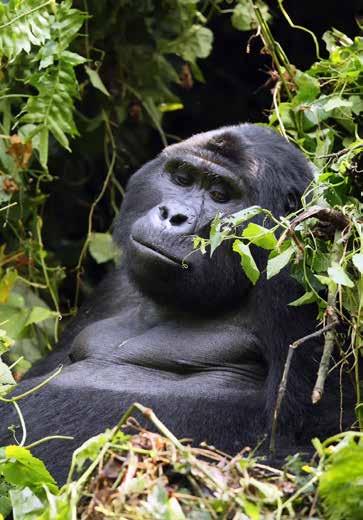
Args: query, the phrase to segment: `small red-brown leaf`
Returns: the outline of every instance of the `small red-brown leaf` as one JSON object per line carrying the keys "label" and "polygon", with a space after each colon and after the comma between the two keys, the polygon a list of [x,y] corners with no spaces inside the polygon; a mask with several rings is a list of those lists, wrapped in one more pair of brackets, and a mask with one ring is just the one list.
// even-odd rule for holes
{"label": "small red-brown leaf", "polygon": [[32,142],[23,143],[22,139],[19,135],[15,134],[10,137],[10,145],[8,148],[6,153],[11,156],[14,160],[18,168],[25,169],[29,166],[29,164],[32,154]]}

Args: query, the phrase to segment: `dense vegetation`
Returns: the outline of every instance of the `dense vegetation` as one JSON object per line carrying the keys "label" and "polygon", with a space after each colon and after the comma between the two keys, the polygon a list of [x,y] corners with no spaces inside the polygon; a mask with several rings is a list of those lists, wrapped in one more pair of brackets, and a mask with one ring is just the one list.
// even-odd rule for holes
{"label": "dense vegetation", "polygon": [[[72,6],[71,1],[12,0],[0,4],[0,216],[3,238],[0,254],[0,397],[16,408],[22,424],[21,398],[14,400],[6,394],[15,387],[16,379],[59,338],[60,316],[73,313],[92,280],[87,273],[91,262],[104,263],[120,260],[111,238],[111,224],[122,197],[126,169],[144,158],[136,142],[149,142],[154,128],[164,144],[174,139],[163,131],[163,113],[183,109],[173,85],[191,89],[194,81],[206,81],[197,62],[210,54],[214,37],[209,23],[217,16],[228,16],[236,30],[254,30],[262,39],[264,51],[270,56],[273,103],[268,124],[299,146],[315,166],[315,178],[298,213],[279,220],[258,206],[224,219],[217,215],[211,228],[210,241],[196,237],[193,245],[208,255],[224,240],[232,240],[231,247],[241,258],[241,266],[254,284],[260,276],[249,247],[253,244],[271,251],[267,268],[268,279],[290,263],[291,274],[303,284],[306,293],[291,305],[317,304],[318,335],[325,333],[324,349],[312,401],[323,399],[324,383],[333,346],[339,344],[341,354],[335,369],[353,371],[356,390],[357,432],[340,433],[333,439],[314,441],[316,456],[308,466],[293,457],[285,473],[265,467],[248,452],[230,462],[216,454],[186,449],[152,416],[164,437],[126,438],[117,428],[90,441],[74,455],[78,478],[71,467],[70,482],[61,492],[41,462],[32,456],[26,446],[25,428],[19,445],[0,449],[0,515],[13,510],[14,519],[75,518],[77,509],[84,518],[96,518],[95,503],[89,498],[90,492],[101,492],[103,513],[126,518],[232,518],[241,511],[249,518],[291,518],[296,510],[304,517],[361,519],[363,464],[363,402],[358,362],[362,345],[363,267],[362,193],[361,155],[363,144],[359,131],[363,111],[362,90],[363,38],[351,39],[334,29],[325,33],[322,43],[310,32],[316,51],[316,61],[306,72],[296,69],[274,38],[270,12],[262,1],[241,0],[234,2],[186,0],[119,2],[89,0]],[[104,156],[104,177],[95,176],[84,202],[89,208],[85,236],[71,247],[51,247],[58,230],[47,209],[53,200],[52,185],[62,173],[65,181],[76,168],[86,143]],[[304,348],[303,337],[290,347],[275,412],[276,425],[294,348]],[[237,226],[264,212],[273,229],[249,223],[240,236]],[[108,219],[95,227],[98,208],[105,201]],[[116,501],[109,499],[122,478],[125,485]],[[293,24],[280,1],[280,7],[287,23]],[[68,278],[74,290],[71,297],[66,284]],[[63,170],[56,165],[61,157],[66,166]],[[338,324],[344,324],[344,335],[336,330]],[[323,46],[327,46],[328,56],[322,60]],[[85,180],[75,176],[76,182],[85,187]],[[74,151],[68,158],[63,150]],[[126,463],[123,453],[131,453]],[[97,479],[89,481],[93,470]]]}

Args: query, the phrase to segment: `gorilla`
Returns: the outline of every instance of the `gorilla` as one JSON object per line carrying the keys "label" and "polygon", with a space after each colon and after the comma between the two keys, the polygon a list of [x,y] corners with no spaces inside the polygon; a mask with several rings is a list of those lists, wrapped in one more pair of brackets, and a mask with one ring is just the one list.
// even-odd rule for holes
{"label": "gorilla", "polygon": [[[260,205],[279,217],[297,209],[303,192],[312,178],[311,166],[296,148],[270,129],[250,124],[241,124],[199,134],[164,149],[158,157],[145,165],[131,177],[119,217],[115,225],[115,238],[123,253],[122,264],[106,277],[66,331],[59,346],[48,358],[33,369],[31,377],[19,384],[15,393],[20,393],[40,383],[48,372],[63,364],[63,371],[45,387],[20,402],[28,433],[27,443],[55,434],[74,436],[74,441],[55,440],[40,444],[34,451],[61,482],[65,478],[72,451],[88,438],[115,424],[123,413],[135,400],[151,408],[177,436],[191,438],[196,444],[204,440],[232,454],[247,445],[253,446],[270,433],[277,392],[289,344],[315,330],[316,307],[289,307],[288,303],[301,296],[301,288],[285,270],[268,282],[263,274],[254,287],[242,271],[238,255],[232,252],[230,243],[224,242],[212,256],[193,252],[192,236],[208,237],[211,222],[217,212],[227,215],[252,205]],[[291,448],[308,444],[312,436],[325,436],[338,431],[340,418],[339,387],[334,372],[328,378],[325,397],[313,407],[310,397],[321,354],[321,339],[311,339],[297,349],[291,366],[287,388],[278,423],[277,446]],[[14,442],[8,426],[19,421],[9,405],[1,405],[1,445]],[[258,248],[254,252],[257,265],[262,271],[266,264],[266,253]],[[351,420],[350,403],[343,417],[344,424]]]}

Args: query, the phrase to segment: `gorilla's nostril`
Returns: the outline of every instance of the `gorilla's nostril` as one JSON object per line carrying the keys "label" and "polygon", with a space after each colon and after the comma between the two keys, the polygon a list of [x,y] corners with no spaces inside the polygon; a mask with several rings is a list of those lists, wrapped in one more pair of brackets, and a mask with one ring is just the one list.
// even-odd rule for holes
{"label": "gorilla's nostril", "polygon": [[170,223],[173,225],[180,225],[187,221],[188,216],[179,213],[174,215],[170,218]]}
{"label": "gorilla's nostril", "polygon": [[168,218],[168,210],[166,206],[160,206],[159,208],[159,212],[162,219],[164,220]]}

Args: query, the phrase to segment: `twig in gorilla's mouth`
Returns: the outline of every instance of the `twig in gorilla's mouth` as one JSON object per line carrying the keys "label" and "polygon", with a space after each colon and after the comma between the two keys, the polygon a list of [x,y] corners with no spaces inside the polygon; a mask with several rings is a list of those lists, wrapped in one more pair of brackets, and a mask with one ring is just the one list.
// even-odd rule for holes
{"label": "twig in gorilla's mouth", "polygon": [[182,267],[189,267],[189,263],[188,265],[184,260],[177,257],[169,253],[167,253],[153,244],[148,243],[143,241],[144,240],[137,239],[131,235],[131,239],[138,244],[152,251],[174,263]]}

